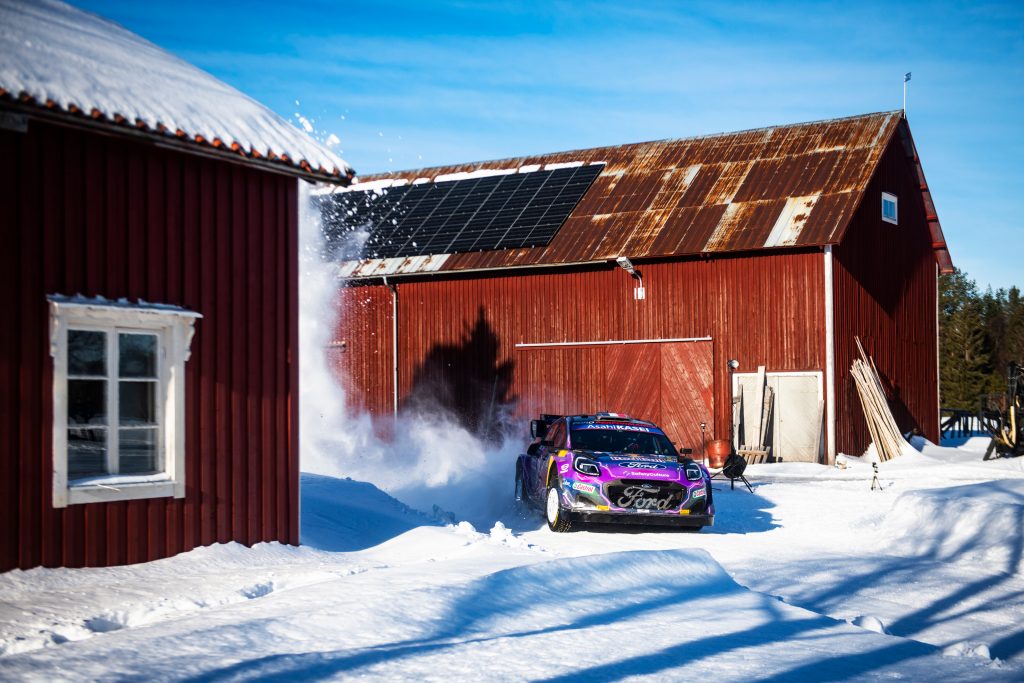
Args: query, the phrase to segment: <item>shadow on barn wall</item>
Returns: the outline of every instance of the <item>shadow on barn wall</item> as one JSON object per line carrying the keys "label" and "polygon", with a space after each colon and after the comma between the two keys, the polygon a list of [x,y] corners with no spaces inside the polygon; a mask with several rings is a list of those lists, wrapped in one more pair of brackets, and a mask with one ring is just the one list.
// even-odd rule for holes
{"label": "shadow on barn wall", "polygon": [[414,374],[411,390],[402,407],[406,411],[427,414],[445,412],[455,417],[464,428],[482,438],[497,438],[514,410],[517,398],[510,394],[515,362],[509,360],[499,363],[500,340],[487,320],[482,306],[475,323],[468,329],[460,343],[434,345]]}

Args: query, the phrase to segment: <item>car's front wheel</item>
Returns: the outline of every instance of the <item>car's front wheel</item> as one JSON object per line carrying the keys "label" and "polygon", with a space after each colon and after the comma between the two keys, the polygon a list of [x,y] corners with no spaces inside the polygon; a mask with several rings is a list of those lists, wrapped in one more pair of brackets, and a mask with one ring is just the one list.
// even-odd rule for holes
{"label": "car's front wheel", "polygon": [[573,525],[572,522],[571,513],[562,510],[561,505],[559,486],[555,485],[551,485],[548,489],[545,509],[547,522],[550,529],[555,532],[566,532],[571,531]]}

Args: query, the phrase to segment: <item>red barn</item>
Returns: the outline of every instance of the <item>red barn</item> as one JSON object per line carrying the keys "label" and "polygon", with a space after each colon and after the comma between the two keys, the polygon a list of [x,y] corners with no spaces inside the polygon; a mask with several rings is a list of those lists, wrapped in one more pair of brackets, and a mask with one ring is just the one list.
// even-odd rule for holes
{"label": "red barn", "polygon": [[[331,352],[356,404],[377,414],[439,403],[476,430],[488,430],[503,409],[515,415],[615,410],[658,421],[678,441],[699,451],[701,438],[728,437],[733,398],[750,388],[737,413],[741,441],[750,443],[761,413],[756,372],[761,365],[776,398],[765,425],[775,455],[784,460],[831,461],[837,452],[860,454],[870,441],[849,370],[860,336],[886,382],[899,425],[938,440],[936,277],[952,266],[908,125],[901,112],[883,113],[701,137],[550,154],[375,176],[334,194],[327,201],[328,236],[340,251],[342,323]],[[734,378],[730,376],[729,359],[740,361]]]}
{"label": "red barn", "polygon": [[102,566],[152,560],[220,541],[298,543],[297,361],[297,265],[298,179],[347,183],[350,172],[342,161],[258,103],[115,24],[58,2],[4,3],[0,11],[0,203],[4,208],[0,278],[8,308],[0,350],[0,570],[40,566]]}

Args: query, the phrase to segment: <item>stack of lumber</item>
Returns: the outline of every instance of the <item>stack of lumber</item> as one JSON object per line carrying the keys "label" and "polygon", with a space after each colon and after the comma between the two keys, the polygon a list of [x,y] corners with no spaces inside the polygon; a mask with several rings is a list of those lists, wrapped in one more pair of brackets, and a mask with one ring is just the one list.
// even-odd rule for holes
{"label": "stack of lumber", "polygon": [[856,342],[861,358],[853,361],[852,372],[866,421],[880,460],[887,461],[901,454],[905,440],[897,425],[890,408],[879,376],[873,361],[866,353],[858,336]]}
{"label": "stack of lumber", "polygon": [[[774,401],[774,391],[771,387],[766,385],[766,377],[765,366],[758,366],[753,405],[760,409],[753,424],[745,425],[744,436],[752,442],[740,444],[737,450],[739,454],[744,456],[749,462],[756,463],[767,462],[772,447],[765,444],[771,419]],[[743,401],[742,384],[740,390],[740,400]],[[740,414],[744,414],[741,408]]]}

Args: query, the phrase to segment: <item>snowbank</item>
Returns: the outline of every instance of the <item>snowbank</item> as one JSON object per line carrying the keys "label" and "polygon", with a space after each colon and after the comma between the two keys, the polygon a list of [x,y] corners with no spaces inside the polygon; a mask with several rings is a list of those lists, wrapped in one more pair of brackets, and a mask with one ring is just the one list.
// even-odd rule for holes
{"label": "snowbank", "polygon": [[936,489],[910,491],[900,494],[885,517],[880,530],[881,538],[902,554],[925,556],[938,560],[981,563],[985,566],[1013,573],[1019,572],[1024,554],[1024,480],[1014,479]]}

